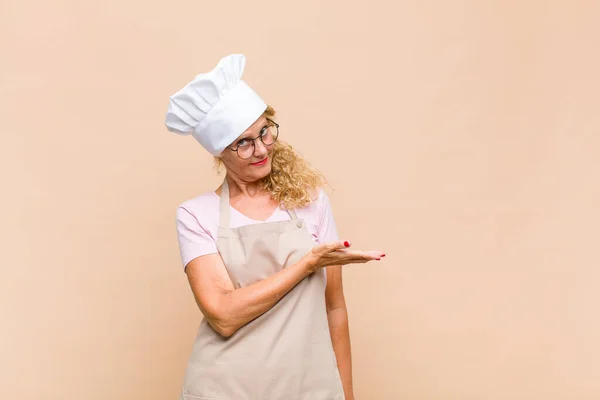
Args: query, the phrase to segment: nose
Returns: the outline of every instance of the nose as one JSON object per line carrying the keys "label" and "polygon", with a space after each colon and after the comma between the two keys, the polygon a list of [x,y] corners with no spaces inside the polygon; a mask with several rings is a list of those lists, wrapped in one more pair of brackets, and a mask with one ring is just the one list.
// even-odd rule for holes
{"label": "nose", "polygon": [[256,156],[262,158],[268,151],[266,147],[260,138],[257,140],[255,140],[254,145],[255,143],[254,154]]}

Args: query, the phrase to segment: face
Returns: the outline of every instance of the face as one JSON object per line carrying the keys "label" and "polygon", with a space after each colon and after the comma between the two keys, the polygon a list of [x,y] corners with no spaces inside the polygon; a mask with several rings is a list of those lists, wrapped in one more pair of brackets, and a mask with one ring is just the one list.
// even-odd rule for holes
{"label": "face", "polygon": [[[262,116],[256,121],[234,141],[224,151],[221,156],[228,172],[247,182],[252,182],[263,178],[271,172],[271,164],[274,145],[265,145],[260,137],[262,136],[268,144],[271,134],[272,124],[268,121],[266,117]],[[256,139],[252,145],[253,139]]]}

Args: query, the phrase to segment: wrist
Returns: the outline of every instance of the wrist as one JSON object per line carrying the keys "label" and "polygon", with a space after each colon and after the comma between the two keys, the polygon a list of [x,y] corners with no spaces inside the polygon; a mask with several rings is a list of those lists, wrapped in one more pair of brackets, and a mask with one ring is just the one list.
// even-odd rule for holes
{"label": "wrist", "polygon": [[307,275],[309,275],[315,272],[318,268],[318,266],[316,260],[312,255],[310,252],[309,254],[305,255],[301,260],[302,267],[306,274]]}

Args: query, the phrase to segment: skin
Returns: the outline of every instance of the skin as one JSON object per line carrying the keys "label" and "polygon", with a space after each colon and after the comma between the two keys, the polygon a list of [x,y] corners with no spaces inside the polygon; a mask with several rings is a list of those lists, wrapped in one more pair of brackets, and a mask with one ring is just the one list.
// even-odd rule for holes
{"label": "skin", "polygon": [[[353,400],[351,348],[347,312],[342,283],[342,266],[351,263],[364,263],[381,258],[386,255],[378,251],[352,251],[346,240],[317,245],[298,262],[274,274],[268,278],[243,288],[235,289],[219,254],[208,254],[190,261],[186,267],[186,273],[197,304],[209,324],[223,337],[229,337],[246,324],[266,312],[303,279],[322,268],[327,267],[326,307],[330,332],[346,399]],[[230,204],[242,213],[253,219],[264,221],[274,212],[278,204],[269,194],[261,191],[257,184],[259,180],[271,172],[272,146],[266,147],[259,138],[255,143],[255,152],[250,159],[244,160],[239,157],[236,152],[225,149],[221,156],[227,171],[227,179],[230,189]],[[262,116],[231,144],[230,148],[235,149],[239,140],[247,138],[256,138],[268,121]],[[268,162],[262,166],[250,165],[263,159],[268,156]],[[215,192],[220,195],[221,187]]]}

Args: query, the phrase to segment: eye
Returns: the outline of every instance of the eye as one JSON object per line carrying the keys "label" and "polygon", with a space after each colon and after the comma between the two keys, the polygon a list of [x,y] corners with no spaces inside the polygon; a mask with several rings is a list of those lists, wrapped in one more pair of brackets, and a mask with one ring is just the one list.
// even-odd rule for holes
{"label": "eye", "polygon": [[247,145],[249,143],[247,139],[242,139],[237,142],[237,144],[238,146],[243,147]]}

